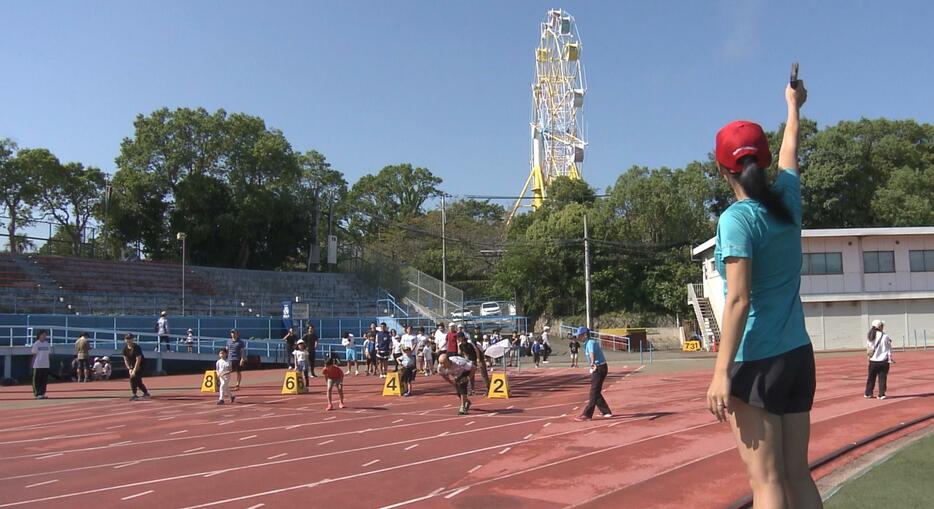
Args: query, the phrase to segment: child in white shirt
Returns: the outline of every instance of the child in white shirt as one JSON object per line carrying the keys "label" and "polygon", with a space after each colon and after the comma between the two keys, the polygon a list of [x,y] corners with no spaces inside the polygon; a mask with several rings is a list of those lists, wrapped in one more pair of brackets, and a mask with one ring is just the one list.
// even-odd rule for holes
{"label": "child in white shirt", "polygon": [[304,383],[306,388],[309,386],[309,374],[310,370],[309,363],[309,353],[306,349],[304,340],[299,339],[296,345],[296,349],[293,353],[294,363],[296,367],[296,371],[303,376]]}
{"label": "child in white shirt", "polygon": [[112,366],[110,360],[108,356],[104,356],[102,359],[103,366],[102,367],[102,376],[104,380],[110,380],[112,373]]}
{"label": "child in white shirt", "polygon": [[94,363],[92,368],[93,370],[93,374],[92,378],[96,381],[103,379],[103,361],[99,358],[95,358]]}
{"label": "child in white shirt", "polygon": [[432,345],[430,341],[426,341],[422,349],[422,355],[424,359],[424,374],[428,376],[432,375],[433,367],[433,356]]}
{"label": "child in white shirt", "polygon": [[228,351],[226,347],[220,349],[218,353],[219,358],[216,364],[215,370],[218,382],[219,392],[219,398],[216,404],[222,406],[225,402],[225,397],[230,394],[230,402],[234,404],[235,397],[228,388],[229,384],[230,376],[232,369],[231,364],[227,359]]}

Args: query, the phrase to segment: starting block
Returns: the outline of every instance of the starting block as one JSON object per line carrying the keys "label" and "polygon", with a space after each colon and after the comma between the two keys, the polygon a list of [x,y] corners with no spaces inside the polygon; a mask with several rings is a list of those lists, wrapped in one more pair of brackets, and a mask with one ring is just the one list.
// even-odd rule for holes
{"label": "starting block", "polygon": [[286,370],[283,385],[281,390],[281,394],[289,394],[294,395],[307,393],[308,389],[304,382],[304,377],[295,370]]}
{"label": "starting block", "polygon": [[493,373],[491,379],[488,394],[488,398],[499,398],[508,399],[510,395],[507,377],[505,373]]}
{"label": "starting block", "polygon": [[205,393],[217,393],[219,390],[218,384],[217,375],[216,371],[212,370],[208,370],[204,372],[203,380],[201,386],[200,392]]}
{"label": "starting block", "polygon": [[401,392],[400,381],[398,372],[387,373],[387,375],[384,383],[384,387],[382,393],[383,396],[401,396]]}

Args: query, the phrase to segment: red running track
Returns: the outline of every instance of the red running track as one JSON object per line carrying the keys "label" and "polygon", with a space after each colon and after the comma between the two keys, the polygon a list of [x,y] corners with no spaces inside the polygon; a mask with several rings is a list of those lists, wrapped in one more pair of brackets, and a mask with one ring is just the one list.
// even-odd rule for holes
{"label": "red running track", "polygon": [[[246,372],[236,405],[215,406],[213,395],[198,393],[199,376],[178,376],[147,379],[156,397],[150,401],[129,402],[126,381],[50,385],[50,400],[11,410],[11,401],[32,399],[28,387],[0,388],[4,432],[0,444],[0,507],[68,507],[91,504],[107,507],[323,507],[537,507],[723,507],[749,492],[728,425],[716,423],[703,406],[709,372],[646,375],[635,369],[612,365],[605,394],[616,416],[587,423],[571,422],[586,399],[589,376],[581,369],[528,370],[510,376],[513,398],[493,401],[477,396],[470,416],[458,416],[454,391],[437,377],[417,379],[414,398],[380,397],[381,380],[373,377],[346,377],[347,409],[325,413],[320,378],[313,381],[311,395],[280,396],[281,371]],[[854,441],[934,410],[932,353],[900,353],[890,376],[889,400],[862,399],[866,363],[860,355],[818,359],[818,392],[812,419],[811,458],[817,458]],[[854,458],[850,455],[832,464],[838,466]],[[818,476],[829,474],[830,467],[815,471]]]}

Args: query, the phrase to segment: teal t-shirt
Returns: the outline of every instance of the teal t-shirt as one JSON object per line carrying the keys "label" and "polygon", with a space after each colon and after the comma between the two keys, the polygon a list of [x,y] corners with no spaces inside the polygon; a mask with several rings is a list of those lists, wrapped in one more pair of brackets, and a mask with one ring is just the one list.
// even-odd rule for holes
{"label": "teal t-shirt", "polygon": [[802,212],[799,175],[796,170],[785,169],[780,172],[773,186],[782,196],[794,219],[794,224],[784,223],[770,215],[762,204],[752,199],[742,200],[731,205],[720,217],[717,227],[715,257],[717,269],[724,281],[724,295],[728,293],[724,260],[730,257],[751,258],[752,273],[748,316],[735,361],[748,361],[772,357],[810,343],[805,326],[802,306],[799,293],[802,258],[801,237]]}
{"label": "teal t-shirt", "polygon": [[584,347],[585,357],[588,361],[593,353],[594,360],[594,364],[599,366],[606,363],[606,358],[598,341],[592,338],[585,341]]}

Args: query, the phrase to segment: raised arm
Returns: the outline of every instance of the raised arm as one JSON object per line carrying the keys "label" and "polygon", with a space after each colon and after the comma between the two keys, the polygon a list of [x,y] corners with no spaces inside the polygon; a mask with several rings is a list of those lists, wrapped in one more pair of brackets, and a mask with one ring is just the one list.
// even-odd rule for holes
{"label": "raised arm", "polygon": [[799,80],[795,89],[790,85],[786,85],[785,96],[788,110],[786,123],[782,142],[779,154],[779,159],[778,164],[781,169],[792,169],[799,170],[798,162],[799,122],[799,111],[807,99],[807,92],[803,80]]}

